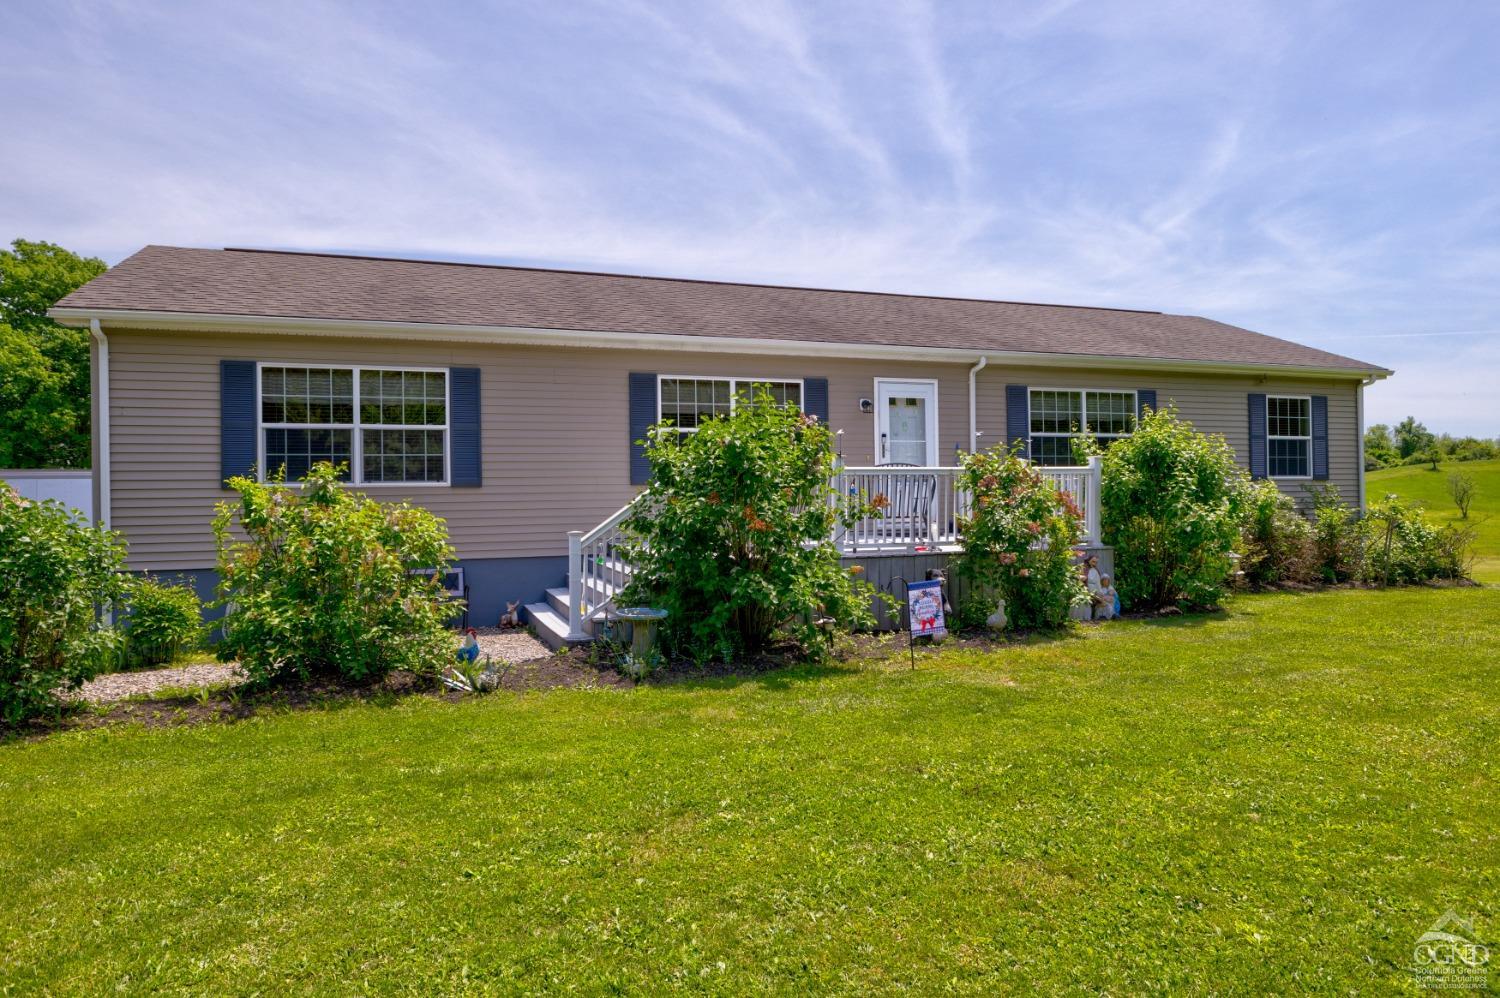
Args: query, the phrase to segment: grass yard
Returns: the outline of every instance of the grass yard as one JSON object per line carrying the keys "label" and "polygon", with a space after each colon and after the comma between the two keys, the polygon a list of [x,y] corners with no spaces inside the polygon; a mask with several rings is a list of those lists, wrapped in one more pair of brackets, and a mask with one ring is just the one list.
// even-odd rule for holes
{"label": "grass yard", "polygon": [[632,690],[499,694],[454,705],[423,697],[189,728],[78,731],[0,748],[0,992],[50,992],[657,991],[670,984],[703,991],[1144,991],[1343,992],[1409,990],[1412,944],[1448,907],[1473,919],[1482,938],[1500,940],[1500,625],[1500,589],[1476,588],[1239,597],[1223,615],[1120,623],[1014,649],[928,652],[910,673],[903,649],[882,661]]}
{"label": "grass yard", "polygon": [[1368,472],[1366,476],[1366,496],[1376,500],[1391,492],[1420,503],[1432,521],[1439,524],[1461,523],[1457,509],[1448,493],[1449,472],[1457,471],[1472,477],[1476,484],[1476,494],[1468,522],[1476,527],[1474,578],[1485,583],[1500,583],[1500,460],[1444,463],[1436,473],[1428,466],[1411,466]]}

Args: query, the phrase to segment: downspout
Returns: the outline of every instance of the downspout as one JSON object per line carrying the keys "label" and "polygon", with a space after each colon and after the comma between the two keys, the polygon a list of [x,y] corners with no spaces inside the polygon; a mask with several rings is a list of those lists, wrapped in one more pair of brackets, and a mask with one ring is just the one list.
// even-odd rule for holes
{"label": "downspout", "polygon": [[108,341],[97,319],[91,319],[89,323],[90,334],[98,348],[98,390],[96,402],[99,414],[99,428],[98,451],[95,471],[98,481],[98,490],[100,509],[95,513],[106,529],[111,528],[110,451],[109,388],[109,358]]}
{"label": "downspout", "polygon": [[968,372],[969,402],[969,445],[968,450],[972,453],[977,450],[977,442],[979,435],[977,427],[977,408],[976,375],[987,366],[988,356],[981,356],[978,361]]}
{"label": "downspout", "polygon": [[1378,379],[1371,377],[1360,380],[1356,392],[1357,446],[1358,496],[1360,516],[1364,516],[1367,510],[1366,489],[1364,389]]}

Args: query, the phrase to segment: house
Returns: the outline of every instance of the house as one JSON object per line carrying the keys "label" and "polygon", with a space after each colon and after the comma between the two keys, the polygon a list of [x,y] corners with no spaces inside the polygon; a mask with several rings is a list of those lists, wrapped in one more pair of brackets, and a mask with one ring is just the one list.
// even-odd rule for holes
{"label": "house", "polygon": [[[599,544],[611,515],[630,501],[648,472],[638,440],[662,416],[690,433],[698,420],[729,410],[742,387],[757,382],[830,423],[852,474],[936,476],[967,448],[1017,441],[1041,465],[1070,465],[1069,436],[1082,426],[1105,441],[1129,433],[1140,408],[1173,403],[1202,430],[1223,433],[1249,470],[1302,499],[1309,483],[1330,482],[1348,497],[1362,497],[1362,388],[1392,373],[1381,367],[1203,318],[1146,311],[803,288],[325,254],[148,246],[61,301],[50,315],[93,332],[95,510],[128,539],[131,569],[192,576],[204,590],[213,584],[214,545],[209,523],[228,476],[286,466],[291,478],[318,458],[349,462],[358,487],[382,499],[411,499],[446,518],[479,623],[497,619],[506,599],[527,599],[539,630],[557,631],[560,603],[580,606],[578,569],[568,591],[570,532],[577,567],[582,543]],[[924,512],[928,539],[952,530],[952,515]],[[913,533],[862,543],[912,546]],[[1082,484],[1080,469],[1059,467],[1052,473]]]}

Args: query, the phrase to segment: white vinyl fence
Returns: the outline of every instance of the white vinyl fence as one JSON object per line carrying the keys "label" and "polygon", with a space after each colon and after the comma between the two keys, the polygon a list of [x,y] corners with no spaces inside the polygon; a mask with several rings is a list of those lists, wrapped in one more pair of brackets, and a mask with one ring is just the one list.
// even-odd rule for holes
{"label": "white vinyl fence", "polygon": [[95,519],[92,497],[92,479],[90,470],[52,469],[20,469],[14,470],[0,469],[0,479],[6,482],[22,496],[31,499],[55,499],[72,506],[91,521]]}

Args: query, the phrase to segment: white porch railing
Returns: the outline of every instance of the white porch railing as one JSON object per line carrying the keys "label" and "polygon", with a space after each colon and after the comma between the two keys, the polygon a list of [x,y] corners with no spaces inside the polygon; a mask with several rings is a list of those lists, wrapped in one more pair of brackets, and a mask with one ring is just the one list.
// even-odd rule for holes
{"label": "white porch railing", "polygon": [[[834,475],[833,484],[838,496],[885,497],[881,516],[862,519],[848,529],[837,527],[834,540],[845,553],[957,550],[962,544],[957,521],[968,508],[969,496],[957,487],[958,467],[845,467]],[[591,622],[601,618],[614,604],[616,594],[630,579],[631,567],[624,559],[622,525],[635,503],[623,507],[592,530],[569,532],[568,593],[569,641],[588,640]],[[1070,493],[1083,514],[1083,530],[1079,543],[1096,544],[1100,541],[1100,458],[1095,456],[1083,467],[1042,467],[1037,469],[1061,491]]]}
{"label": "white porch railing", "polygon": [[[847,553],[889,550],[937,550],[962,546],[957,517],[968,511],[969,496],[955,484],[959,469],[952,467],[877,467],[846,467],[835,475],[834,486],[840,496],[863,495],[866,499],[883,498],[883,515],[860,520],[847,530],[839,527],[834,538]],[[1100,537],[1099,500],[1100,459],[1094,456],[1087,465],[1075,467],[1044,467],[1037,469],[1060,490],[1071,494],[1085,518],[1080,542],[1096,545]]]}
{"label": "white porch railing", "polygon": [[631,570],[620,549],[623,536],[621,525],[639,497],[612,515],[589,532],[575,531],[569,533],[568,591],[569,641],[585,641],[591,636],[585,624],[599,618],[614,604],[616,594],[628,581]]}

